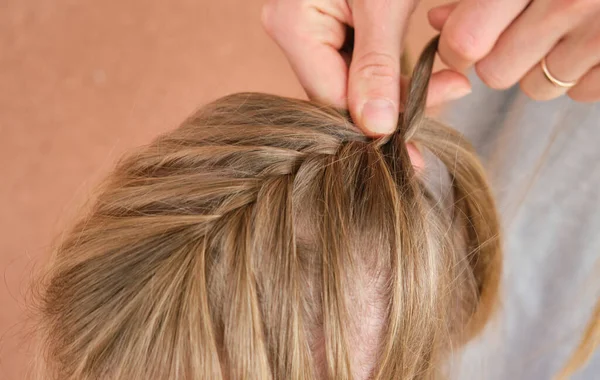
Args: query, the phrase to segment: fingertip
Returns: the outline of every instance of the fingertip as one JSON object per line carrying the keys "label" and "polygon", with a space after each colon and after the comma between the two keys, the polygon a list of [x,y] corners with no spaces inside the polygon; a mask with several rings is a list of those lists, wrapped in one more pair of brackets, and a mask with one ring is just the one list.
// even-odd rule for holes
{"label": "fingertip", "polygon": [[466,76],[453,70],[445,69],[433,74],[429,85],[427,101],[427,105],[428,107],[439,105],[449,101],[461,98],[472,92],[472,87],[470,82]]}
{"label": "fingertip", "polygon": [[438,31],[441,31],[444,25],[452,12],[456,7],[458,3],[454,2],[456,3],[451,3],[435,7],[429,10],[427,14],[428,20],[431,26]]}
{"label": "fingertip", "polygon": [[446,84],[451,83],[456,85],[460,85],[466,87],[471,88],[471,84],[470,81],[466,75],[460,72],[450,69],[442,69],[432,74],[431,81],[434,83],[439,83]]}
{"label": "fingertip", "polygon": [[428,21],[431,27],[435,29],[438,32],[442,30],[445,20],[443,16],[438,8],[434,8],[430,10],[429,10],[427,14]]}

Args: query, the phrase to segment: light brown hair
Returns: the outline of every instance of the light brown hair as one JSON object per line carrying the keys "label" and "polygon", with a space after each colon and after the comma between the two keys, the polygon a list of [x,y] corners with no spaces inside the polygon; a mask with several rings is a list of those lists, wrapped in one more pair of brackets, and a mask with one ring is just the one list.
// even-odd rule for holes
{"label": "light brown hair", "polygon": [[[56,250],[42,300],[42,321],[44,378],[65,380],[118,379],[298,379],[329,378],[418,379],[436,377],[446,352],[477,334],[495,309],[502,261],[498,219],[484,172],[471,146],[458,132],[424,117],[425,96],[438,40],[429,45],[415,69],[406,107],[395,133],[387,138],[369,139],[355,127],[346,112],[310,102],[254,93],[230,95],[202,108],[179,127],[125,158],[108,177],[90,211],[75,225]],[[451,202],[443,202],[428,189],[424,173],[416,174],[408,156],[407,141],[436,156],[449,173]]]}

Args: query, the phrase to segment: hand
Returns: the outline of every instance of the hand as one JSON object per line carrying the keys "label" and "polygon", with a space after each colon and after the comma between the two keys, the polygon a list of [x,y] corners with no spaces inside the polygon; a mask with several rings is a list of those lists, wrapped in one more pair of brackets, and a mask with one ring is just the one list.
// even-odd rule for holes
{"label": "hand", "polygon": [[[417,0],[270,0],[263,8],[262,22],[267,32],[282,48],[309,97],[342,108],[348,108],[355,122],[367,134],[378,135],[394,132],[401,103],[401,86],[405,88],[406,80],[400,77],[400,61],[403,38],[409,17]],[[465,95],[470,91],[470,84],[464,75],[450,70],[444,70],[433,75],[429,88],[428,102],[430,106]],[[346,26],[352,26],[355,31],[352,57],[345,57],[340,51],[346,38]]]}
{"label": "hand", "polygon": [[[600,100],[600,0],[463,0],[432,9],[429,13],[430,24],[442,32],[439,50],[441,58],[450,67],[461,70],[474,64],[479,77],[489,86],[496,89],[505,89],[519,82],[523,92],[535,100],[546,100],[555,98],[565,93],[574,100],[588,102]],[[552,77],[563,82],[577,82],[571,89],[553,84],[545,75],[541,63],[544,57],[547,69]]]}

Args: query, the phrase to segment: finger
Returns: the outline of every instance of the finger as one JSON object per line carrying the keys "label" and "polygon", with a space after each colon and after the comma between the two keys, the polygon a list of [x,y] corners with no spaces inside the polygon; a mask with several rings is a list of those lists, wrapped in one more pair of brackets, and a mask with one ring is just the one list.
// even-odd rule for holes
{"label": "finger", "polygon": [[411,163],[417,173],[418,174],[422,173],[425,166],[425,162],[422,153],[414,143],[407,143],[406,145]]}
{"label": "finger", "polygon": [[568,91],[568,96],[574,100],[581,102],[593,102],[600,101],[600,65],[596,65],[593,69],[589,71],[582,77],[577,85]]}
{"label": "finger", "polygon": [[[460,73],[450,70],[442,70],[432,74],[428,87],[427,102],[427,107],[433,107],[441,105],[450,101],[458,99],[465,96],[471,92],[471,85],[467,77]],[[401,82],[401,102],[403,105],[408,93],[409,78],[402,77]]]}
{"label": "finger", "polygon": [[444,25],[452,12],[457,6],[459,2],[454,2],[435,7],[428,11],[428,20],[431,26],[437,31],[441,31]]}
{"label": "finger", "polygon": [[338,51],[329,46],[324,45],[317,43],[305,43],[304,46],[297,46],[286,51],[291,65],[301,84],[307,93],[309,98],[315,100],[341,108],[347,108],[347,82],[348,68],[345,61]]}
{"label": "finger", "polygon": [[443,61],[450,67],[459,70],[465,69],[488,54],[492,49],[496,41],[501,34],[510,24],[525,8],[530,0],[512,0],[508,1],[488,0],[462,0],[456,7],[443,26],[439,47],[439,54]]}
{"label": "finger", "polygon": [[465,75],[452,70],[442,70],[433,74],[432,74],[429,85],[427,99],[427,107],[432,107],[444,104],[444,103],[461,98],[470,93],[472,89],[469,81]]}
{"label": "finger", "polygon": [[347,80],[348,70],[346,62],[338,50],[343,44],[345,36],[345,25],[339,20],[345,16],[343,10],[332,9],[300,8],[297,2],[270,2],[263,7],[262,22],[267,32],[282,49],[305,91],[310,98],[342,108],[347,108]]}
{"label": "finger", "polygon": [[409,1],[370,0],[354,0],[352,5],[355,31],[355,45],[349,73],[348,94],[348,105],[353,118],[364,132],[370,135],[381,135],[393,132],[397,124],[400,95],[400,54],[402,46],[402,39],[413,4]]}
{"label": "finger", "polygon": [[[562,37],[570,31],[574,26],[580,23],[584,15],[578,10],[574,10],[567,6],[563,8],[556,6],[552,8],[543,2],[533,2],[531,6],[502,34],[491,53],[475,65],[479,76],[489,87],[497,89],[509,88],[517,82],[546,56]],[[560,2],[560,4],[568,4],[573,2]]]}
{"label": "finger", "polygon": [[[600,26],[592,25],[582,26],[568,35],[559,42],[545,58],[547,71],[555,78],[563,82],[579,81],[591,69],[600,62]],[[551,82],[544,73],[540,63],[531,69],[520,82],[522,90],[531,98],[537,100],[547,100],[555,98],[567,92],[569,88],[559,86]]]}

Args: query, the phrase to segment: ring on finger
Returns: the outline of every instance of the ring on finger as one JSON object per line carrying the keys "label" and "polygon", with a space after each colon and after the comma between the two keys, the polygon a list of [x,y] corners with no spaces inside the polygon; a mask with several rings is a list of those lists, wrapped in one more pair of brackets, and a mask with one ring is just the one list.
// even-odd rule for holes
{"label": "ring on finger", "polygon": [[558,79],[553,75],[550,72],[547,66],[546,61],[546,57],[544,57],[541,61],[541,67],[544,74],[547,79],[553,84],[559,87],[567,88],[571,88],[577,84],[577,81],[572,81],[568,82],[562,81]]}

